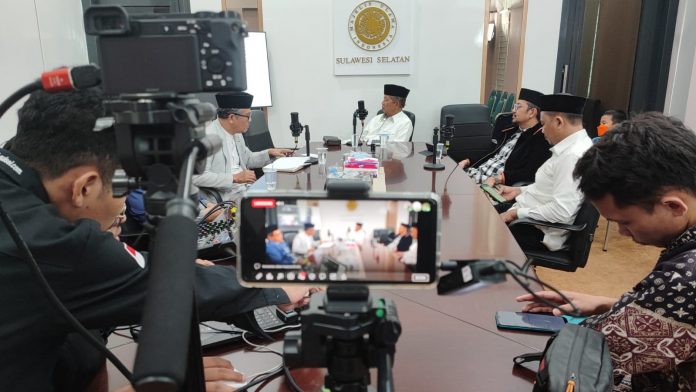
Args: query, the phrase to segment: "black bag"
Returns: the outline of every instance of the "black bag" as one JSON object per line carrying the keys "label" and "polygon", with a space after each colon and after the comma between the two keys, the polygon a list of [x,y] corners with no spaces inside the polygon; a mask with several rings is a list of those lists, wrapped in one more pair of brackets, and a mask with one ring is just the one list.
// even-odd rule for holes
{"label": "black bag", "polygon": [[602,333],[585,327],[569,324],[549,339],[544,352],[524,354],[514,358],[514,363],[518,365],[531,361],[540,361],[533,392],[611,392],[613,385],[613,378],[611,360],[608,346]]}

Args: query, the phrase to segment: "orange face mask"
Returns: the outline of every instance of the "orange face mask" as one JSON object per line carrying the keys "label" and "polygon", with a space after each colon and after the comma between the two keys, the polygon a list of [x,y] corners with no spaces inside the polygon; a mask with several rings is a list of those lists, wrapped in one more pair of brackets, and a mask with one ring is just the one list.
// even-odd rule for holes
{"label": "orange face mask", "polygon": [[607,125],[605,124],[600,124],[597,128],[597,132],[598,136],[602,136],[611,128]]}

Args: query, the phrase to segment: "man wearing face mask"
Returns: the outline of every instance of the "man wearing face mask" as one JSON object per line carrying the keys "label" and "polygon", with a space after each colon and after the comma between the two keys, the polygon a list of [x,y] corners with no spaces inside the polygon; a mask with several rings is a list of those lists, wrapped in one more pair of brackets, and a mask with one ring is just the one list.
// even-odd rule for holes
{"label": "man wearing face mask", "polygon": [[626,120],[627,118],[626,112],[619,110],[607,110],[601,117],[600,124],[597,128],[597,134],[600,138],[602,136],[610,129]]}

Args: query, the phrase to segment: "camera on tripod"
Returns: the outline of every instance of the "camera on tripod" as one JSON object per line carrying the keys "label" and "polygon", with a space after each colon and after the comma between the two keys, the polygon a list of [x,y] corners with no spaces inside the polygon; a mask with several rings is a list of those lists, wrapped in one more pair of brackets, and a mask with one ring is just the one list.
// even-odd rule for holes
{"label": "camera on tripod", "polygon": [[[115,97],[105,102],[106,112],[114,118],[119,159],[124,169],[113,176],[114,194],[119,195],[136,188],[145,189],[145,209],[149,216],[156,218],[167,214],[167,203],[175,198],[180,184],[189,183],[195,161],[202,160],[222,144],[218,137],[205,136],[204,124],[215,117],[216,108],[208,103],[201,103],[191,92],[240,91],[246,89],[246,75],[244,38],[247,34],[246,27],[239,15],[233,12],[162,15],[128,15],[124,8],[119,6],[94,6],[86,10],[84,18],[86,33],[97,36],[97,45],[102,71],[102,83],[105,93]],[[186,207],[180,204],[180,211],[195,217],[196,202]],[[189,185],[186,190],[188,198],[195,193],[195,189]],[[183,170],[188,167],[189,174],[184,175]],[[195,147],[197,154],[190,156]]]}
{"label": "camera on tripod", "polygon": [[119,6],[92,6],[84,14],[85,30],[89,34],[98,36],[98,47],[104,90],[107,94],[172,92],[181,93],[229,91],[242,91],[247,88],[244,43],[247,33],[245,24],[237,13],[232,12],[216,14],[210,13],[163,15],[128,15],[124,8]]}

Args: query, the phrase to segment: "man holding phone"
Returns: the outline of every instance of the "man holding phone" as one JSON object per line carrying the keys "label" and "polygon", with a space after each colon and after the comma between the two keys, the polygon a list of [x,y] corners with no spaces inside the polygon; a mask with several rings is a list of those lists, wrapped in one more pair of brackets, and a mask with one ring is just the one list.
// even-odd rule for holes
{"label": "man holding phone", "polygon": [[[679,391],[696,391],[696,177],[693,172],[696,162],[696,134],[677,120],[655,112],[639,115],[614,127],[578,161],[574,173],[582,192],[607,219],[617,223],[621,234],[632,237],[635,242],[664,248],[652,272],[627,293],[617,299],[572,292],[563,292],[583,315],[589,316],[584,325],[604,333],[610,350],[615,374],[623,380],[614,391],[642,390]],[[528,312],[552,312],[557,315],[571,307],[557,293],[541,290],[537,295],[560,306],[556,309],[536,301],[528,294],[517,297],[518,302],[528,302],[522,310]]]}

